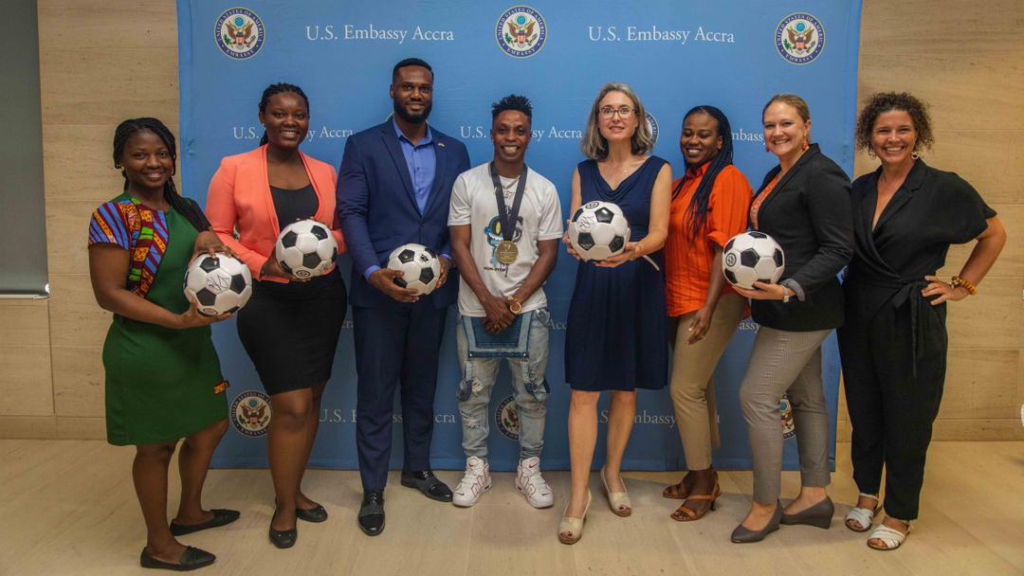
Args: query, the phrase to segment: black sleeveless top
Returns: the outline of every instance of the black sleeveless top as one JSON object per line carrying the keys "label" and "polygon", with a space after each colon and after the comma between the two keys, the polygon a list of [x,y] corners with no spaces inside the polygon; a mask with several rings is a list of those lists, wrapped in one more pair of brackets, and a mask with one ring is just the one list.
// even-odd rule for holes
{"label": "black sleeveless top", "polygon": [[284,189],[271,186],[271,192],[279,223],[282,229],[295,222],[313,218],[319,207],[319,200],[311,183],[303,188],[295,190]]}

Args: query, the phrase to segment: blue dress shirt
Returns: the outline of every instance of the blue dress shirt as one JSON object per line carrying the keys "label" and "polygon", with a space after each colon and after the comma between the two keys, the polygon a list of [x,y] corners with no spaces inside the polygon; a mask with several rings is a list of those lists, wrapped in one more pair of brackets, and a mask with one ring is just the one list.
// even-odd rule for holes
{"label": "blue dress shirt", "polygon": [[436,152],[431,130],[428,125],[425,137],[417,144],[413,144],[402,132],[393,118],[393,125],[399,140],[409,171],[418,208],[421,214],[424,212],[436,173]]}
{"label": "blue dress shirt", "polygon": [[[436,152],[432,132],[428,125],[425,137],[415,145],[407,138],[393,119],[392,123],[399,141],[409,172],[413,186],[415,199],[421,215],[425,210],[436,173]],[[377,266],[372,266],[363,274],[367,281],[373,273],[381,268]],[[446,254],[441,254],[442,257],[451,258]]]}

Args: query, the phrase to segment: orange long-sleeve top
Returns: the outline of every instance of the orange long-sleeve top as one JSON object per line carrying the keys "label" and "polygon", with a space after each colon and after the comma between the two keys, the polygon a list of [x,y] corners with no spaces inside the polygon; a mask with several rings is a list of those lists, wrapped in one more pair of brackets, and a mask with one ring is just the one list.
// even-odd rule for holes
{"label": "orange long-sleeve top", "polygon": [[[725,167],[716,178],[709,200],[709,211],[703,233],[694,242],[688,210],[692,199],[708,169],[710,163],[706,163],[699,168],[687,170],[684,177],[674,183],[673,190],[678,189],[681,181],[682,187],[672,200],[669,231],[665,249],[666,281],[668,310],[669,317],[677,317],[700,309],[706,302],[710,285],[710,277],[716,246],[723,248],[730,238],[747,230],[748,226],[748,215],[753,193],[747,178],[738,169],[731,165]],[[732,288],[726,283],[723,293],[732,292]]]}

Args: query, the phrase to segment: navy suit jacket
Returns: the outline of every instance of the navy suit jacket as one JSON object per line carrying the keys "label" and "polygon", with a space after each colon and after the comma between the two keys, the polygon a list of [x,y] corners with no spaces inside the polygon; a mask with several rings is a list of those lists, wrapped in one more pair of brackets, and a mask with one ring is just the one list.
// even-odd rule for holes
{"label": "navy suit jacket", "polygon": [[[395,248],[408,243],[419,243],[441,254],[451,254],[448,225],[450,197],[457,176],[471,167],[465,144],[431,127],[436,155],[435,177],[423,214],[418,208],[408,167],[392,122],[390,118],[384,123],[348,137],[345,148],[337,187],[338,215],[353,263],[349,298],[352,306],[373,307],[396,306],[400,304],[371,285],[363,275],[373,265],[386,267],[388,257]],[[436,307],[445,307],[454,303],[457,297],[458,279],[453,269],[445,285],[430,296]]]}

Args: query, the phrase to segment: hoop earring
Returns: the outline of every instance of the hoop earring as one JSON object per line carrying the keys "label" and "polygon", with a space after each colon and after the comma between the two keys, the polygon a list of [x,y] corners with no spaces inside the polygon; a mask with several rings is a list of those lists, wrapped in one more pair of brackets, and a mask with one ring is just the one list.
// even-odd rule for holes
{"label": "hoop earring", "polygon": [[911,155],[912,159],[916,161],[916,160],[920,159],[920,155],[916,150],[914,151],[913,151]]}
{"label": "hoop earring", "polygon": [[802,150],[805,151],[810,147],[809,141],[805,139],[802,144]]}

